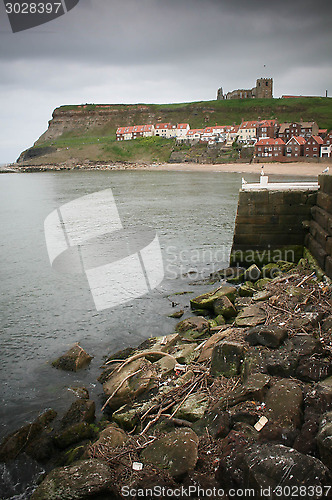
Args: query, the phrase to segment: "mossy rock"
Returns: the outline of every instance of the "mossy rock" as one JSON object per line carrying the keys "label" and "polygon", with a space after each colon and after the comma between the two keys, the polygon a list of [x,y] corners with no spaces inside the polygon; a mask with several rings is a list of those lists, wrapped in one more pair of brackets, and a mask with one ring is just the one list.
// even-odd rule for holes
{"label": "mossy rock", "polygon": [[244,345],[236,342],[228,341],[220,341],[213,349],[211,359],[211,376],[216,377],[222,375],[229,378],[238,375],[240,372],[240,368],[244,358],[245,350]]}
{"label": "mossy rock", "polygon": [[294,262],[290,262],[282,260],[280,260],[276,262],[277,267],[284,273],[289,271],[295,267],[295,263]]}
{"label": "mossy rock", "polygon": [[241,285],[238,291],[240,297],[252,297],[257,291],[257,289],[255,285],[250,281],[248,281]]}
{"label": "mossy rock", "polygon": [[219,315],[213,320],[215,321],[217,326],[221,326],[226,324],[225,318],[221,315]]}
{"label": "mossy rock", "polygon": [[155,441],[144,449],[140,457],[144,463],[148,462],[162,470],[168,471],[174,478],[179,479],[183,478],[186,474],[194,469],[196,465],[198,457],[198,437],[190,428],[181,428],[168,433],[163,437]]}
{"label": "mossy rock", "polygon": [[226,296],[216,299],[213,305],[214,313],[217,315],[222,315],[225,319],[229,319],[234,317],[237,315],[237,311],[233,304]]}
{"label": "mossy rock", "polygon": [[60,459],[60,465],[58,461],[58,465],[69,466],[71,465],[82,457],[86,449],[87,445],[80,445],[70,449],[69,451],[65,452],[64,456]]}
{"label": "mossy rock", "polygon": [[260,279],[262,273],[258,266],[255,264],[253,264],[245,271],[244,276],[244,281],[252,281],[254,282]]}
{"label": "mossy rock", "polygon": [[67,352],[52,363],[55,368],[60,369],[66,371],[71,371],[75,372],[88,366],[93,358],[88,354],[77,344],[70,348]]}
{"label": "mossy rock", "polygon": [[39,445],[45,429],[56,416],[58,414],[53,410],[47,410],[33,422],[24,426],[7,436],[0,445],[0,461],[6,462],[16,458],[21,453],[25,452],[26,448],[34,449],[37,442],[39,447]]}
{"label": "mossy rock", "polygon": [[269,263],[262,268],[262,276],[265,278],[270,278],[272,279],[278,277],[282,274],[282,272],[278,266],[277,263]]}
{"label": "mossy rock", "polygon": [[175,414],[176,419],[177,418],[186,420],[190,422],[194,422],[202,418],[209,405],[209,398],[206,394],[202,393],[195,393],[190,395]]}
{"label": "mossy rock", "polygon": [[124,405],[112,414],[112,420],[119,425],[119,426],[127,431],[132,431],[139,423],[138,408],[131,407],[130,405]]}
{"label": "mossy rock", "polygon": [[202,316],[194,316],[181,321],[176,325],[176,331],[179,332],[180,336],[189,340],[193,340],[200,337],[207,336],[209,333],[210,328],[209,321]]}
{"label": "mossy rock", "polygon": [[216,290],[197,297],[191,300],[190,302],[192,309],[204,309],[208,310],[213,311],[213,307],[215,300],[221,297],[225,296],[234,302],[237,291],[235,287],[225,285]]}
{"label": "mossy rock", "polygon": [[261,278],[263,279],[259,279],[255,284],[256,288],[260,291],[264,289],[272,280],[269,278]]}
{"label": "mossy rock", "polygon": [[85,422],[81,422],[72,425],[72,426],[65,428],[62,432],[58,433],[54,440],[57,447],[61,449],[64,449],[76,443],[87,440],[95,438],[95,432],[89,424]]}
{"label": "mossy rock", "polygon": [[31,500],[68,500],[81,499],[90,497],[99,498],[114,498],[112,490],[112,475],[109,467],[107,464],[96,459],[90,459],[88,460],[82,460],[70,466],[56,468],[49,473],[31,496]]}
{"label": "mossy rock", "polygon": [[324,271],[322,270],[317,261],[306,247],[305,246],[303,253],[303,257],[308,263],[309,268],[313,271],[315,271],[318,280],[322,280],[322,279],[325,275]]}

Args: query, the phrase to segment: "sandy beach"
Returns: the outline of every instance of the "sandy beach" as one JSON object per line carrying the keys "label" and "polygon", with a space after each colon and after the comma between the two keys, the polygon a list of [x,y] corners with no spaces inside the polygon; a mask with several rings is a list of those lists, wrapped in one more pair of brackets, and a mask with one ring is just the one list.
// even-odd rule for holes
{"label": "sandy beach", "polygon": [[327,167],[327,163],[293,163],[241,164],[207,164],[185,163],[179,164],[164,164],[141,166],[134,167],[133,168],[157,171],[187,171],[210,172],[225,172],[248,173],[253,173],[260,174],[262,165],[264,165],[264,171],[266,175],[275,175],[315,177],[319,175]]}

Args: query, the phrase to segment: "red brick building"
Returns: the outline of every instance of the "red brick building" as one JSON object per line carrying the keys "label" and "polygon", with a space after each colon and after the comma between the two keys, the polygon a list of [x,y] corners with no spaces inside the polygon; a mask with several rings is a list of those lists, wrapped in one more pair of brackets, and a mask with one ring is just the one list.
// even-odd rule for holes
{"label": "red brick building", "polygon": [[265,138],[276,138],[279,128],[278,124],[276,120],[263,120],[258,123],[257,130],[257,137],[258,139]]}
{"label": "red brick building", "polygon": [[288,140],[288,141],[285,146],[285,156],[290,157],[298,157],[303,156],[304,148],[305,143],[306,145],[306,140],[302,137],[295,136]]}
{"label": "red brick building", "polygon": [[272,138],[262,138],[256,143],[255,148],[255,154],[257,158],[267,157],[277,160],[284,156],[285,144],[283,140],[279,138],[274,139]]}
{"label": "red brick building", "polygon": [[324,143],[323,139],[319,136],[311,136],[307,141],[304,147],[304,156],[309,157],[320,157],[320,151],[321,147]]}
{"label": "red brick building", "polygon": [[295,122],[291,123],[284,123],[280,124],[279,132],[278,133],[278,137],[282,139],[286,142],[293,137],[302,137],[307,139],[314,135],[318,135],[319,130],[318,126],[316,122],[306,122],[300,121],[299,123]]}

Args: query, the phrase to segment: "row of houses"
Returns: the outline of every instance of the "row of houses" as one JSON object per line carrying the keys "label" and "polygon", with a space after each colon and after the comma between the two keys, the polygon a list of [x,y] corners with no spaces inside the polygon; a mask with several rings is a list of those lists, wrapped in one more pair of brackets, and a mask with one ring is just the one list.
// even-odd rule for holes
{"label": "row of houses", "polygon": [[255,145],[255,156],[258,158],[269,158],[279,160],[285,157],[295,158],[302,157],[314,158],[323,157],[332,157],[332,130],[324,139],[318,135],[313,135],[306,139],[301,136],[293,136],[286,142],[280,138],[261,138]]}
{"label": "row of houses", "polygon": [[169,123],[158,123],[154,125],[138,125],[126,127],[119,127],[116,132],[116,140],[121,141],[134,139],[141,137],[157,136],[167,138],[173,138],[180,142],[185,141],[190,143],[201,142],[211,144],[221,143],[230,146],[235,140],[243,146],[255,146],[255,153],[257,157],[301,156],[316,157],[323,156],[332,157],[330,142],[324,143],[330,139],[330,135],[327,136],[327,129],[319,129],[317,122],[305,122],[301,120],[297,122],[279,124],[277,120],[272,120],[262,120],[242,121],[241,125],[216,125],[198,129],[191,129],[189,123],[181,123],[176,125]]}
{"label": "row of houses", "polygon": [[135,139],[139,137],[143,137],[158,136],[166,138],[173,138],[177,139],[186,135],[190,128],[188,123],[174,125],[170,123],[159,123],[155,125],[138,125],[126,127],[119,127],[116,132],[116,140],[120,141],[129,140]]}

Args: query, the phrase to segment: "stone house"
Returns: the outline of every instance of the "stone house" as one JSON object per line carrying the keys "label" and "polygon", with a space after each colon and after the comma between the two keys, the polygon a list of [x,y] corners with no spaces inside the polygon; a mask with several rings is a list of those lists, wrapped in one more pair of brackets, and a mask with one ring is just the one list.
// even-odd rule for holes
{"label": "stone house", "polygon": [[257,130],[257,137],[258,139],[265,138],[276,138],[278,133],[279,127],[277,121],[278,120],[263,120],[258,123]]}
{"label": "stone house", "polygon": [[319,136],[311,136],[307,141],[304,147],[304,156],[309,157],[320,157],[320,151],[321,147],[324,143],[323,139]]}
{"label": "stone house", "polygon": [[255,156],[259,158],[267,157],[277,160],[284,157],[285,145],[284,141],[279,138],[262,138],[255,144]]}
{"label": "stone house", "polygon": [[332,157],[332,129],[326,136],[324,140],[323,145],[321,145],[321,157]]}
{"label": "stone house", "polygon": [[279,132],[278,133],[278,137],[282,139],[286,142],[293,137],[302,137],[308,139],[314,135],[318,135],[319,130],[318,126],[316,122],[307,122],[299,121],[301,122],[284,123],[280,124]]}
{"label": "stone house", "polygon": [[285,146],[285,156],[290,157],[298,157],[303,156],[304,150],[304,145],[306,144],[306,140],[302,137],[295,136],[290,139],[287,142]]}

